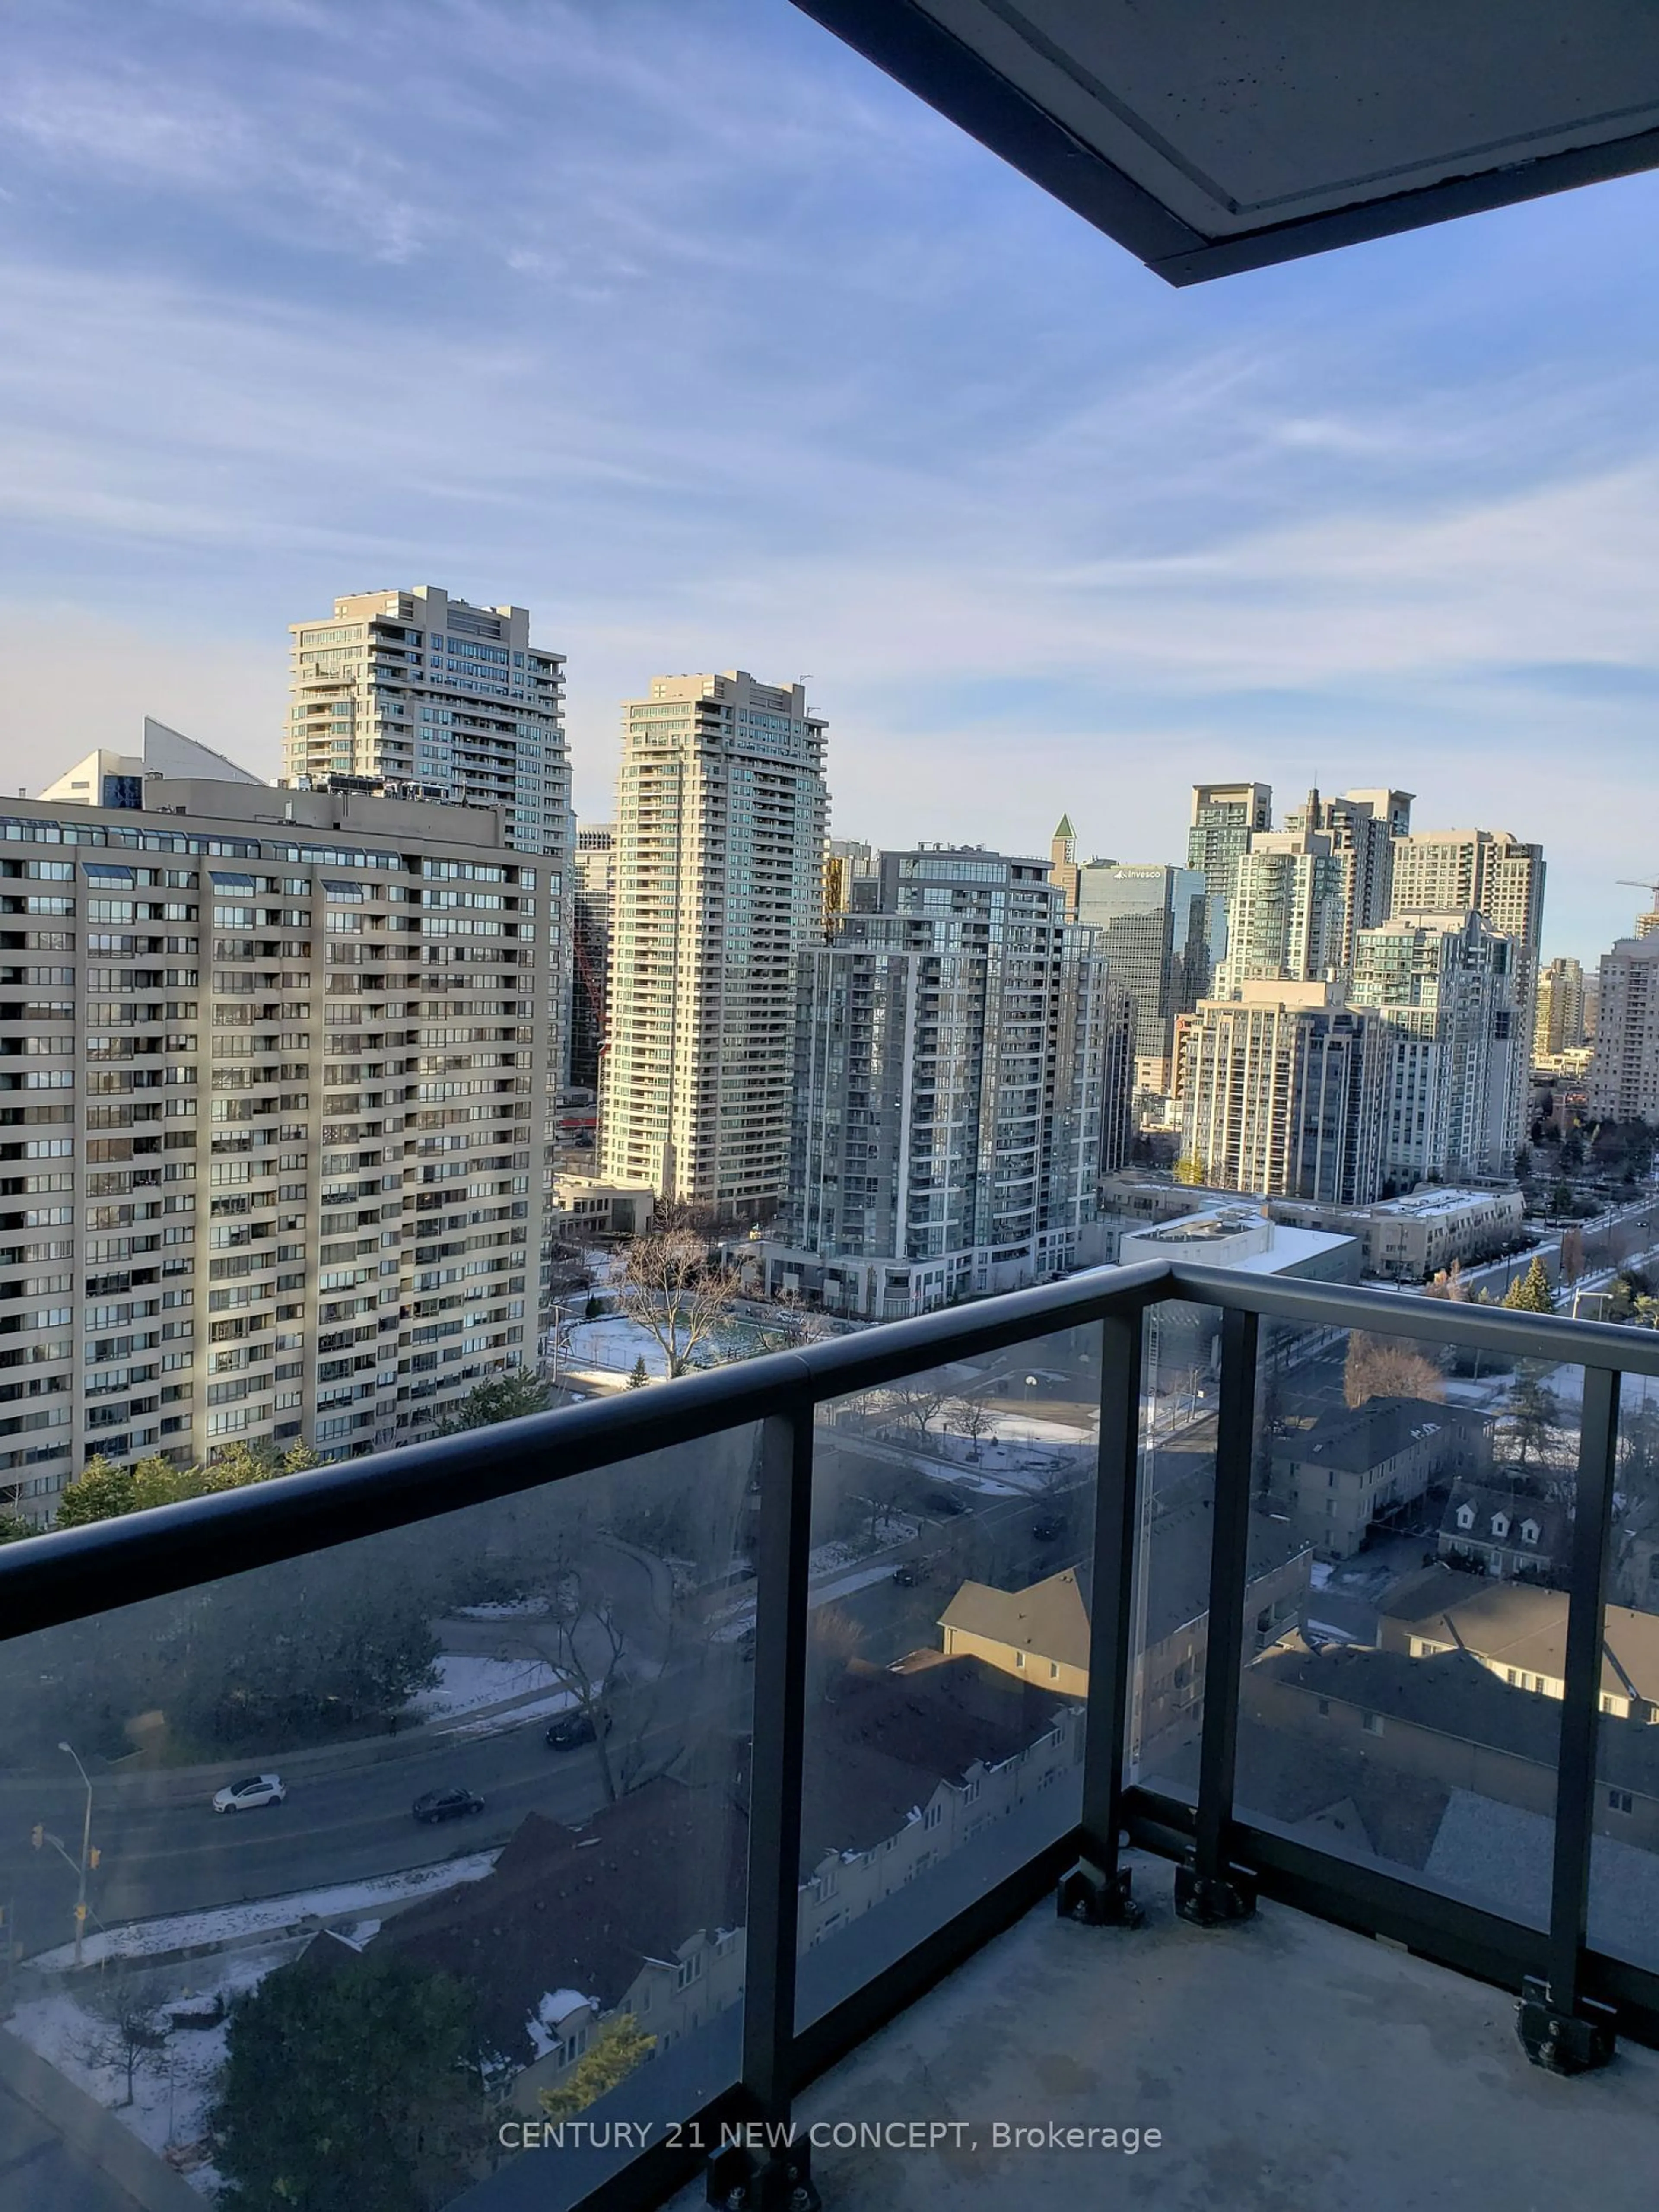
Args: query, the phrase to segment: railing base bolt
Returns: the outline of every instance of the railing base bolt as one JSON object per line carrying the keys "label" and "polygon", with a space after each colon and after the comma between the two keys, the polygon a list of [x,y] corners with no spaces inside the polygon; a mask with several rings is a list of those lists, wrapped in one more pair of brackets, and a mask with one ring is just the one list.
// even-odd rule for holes
{"label": "railing base bolt", "polygon": [[1201,1876],[1191,1865],[1177,1865],[1174,1879],[1174,1905],[1177,1916],[1194,1925],[1207,1928],[1232,1924],[1255,1915],[1258,1894],[1255,1880],[1245,1869],[1230,1867],[1227,1876]]}
{"label": "railing base bolt", "polygon": [[742,2146],[732,2145],[710,2158],[707,2172],[706,2198],[709,2205],[724,2208],[724,2212],[821,2212],[822,2199],[811,2178],[808,2148],[802,2141],[764,2160]]}
{"label": "railing base bolt", "polygon": [[1086,1860],[1079,1860],[1060,1880],[1055,1894],[1058,1916],[1081,1924],[1133,1929],[1143,1925],[1145,1910],[1131,1895],[1131,1870],[1124,1867],[1109,1873]]}
{"label": "railing base bolt", "polygon": [[1516,2029],[1519,2039],[1531,2063],[1555,2074],[1570,2076],[1606,2067],[1615,2053],[1615,2038],[1613,2016],[1596,2006],[1588,2014],[1560,2012],[1554,2007],[1547,1984],[1540,1976],[1524,1978],[1522,1996],[1516,2005]]}

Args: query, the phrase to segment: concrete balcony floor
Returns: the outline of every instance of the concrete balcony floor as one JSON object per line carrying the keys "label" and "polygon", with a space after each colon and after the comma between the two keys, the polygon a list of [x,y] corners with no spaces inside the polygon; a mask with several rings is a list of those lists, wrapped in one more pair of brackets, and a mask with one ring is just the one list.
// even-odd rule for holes
{"label": "concrete balcony floor", "polygon": [[[1148,1919],[1137,1933],[1087,1929],[1036,1911],[815,2085],[798,2106],[800,2122],[965,2120],[976,2150],[819,2149],[813,2164],[827,2212],[928,2212],[959,2205],[986,2212],[1126,2205],[1180,2212],[1558,2212],[1594,2203],[1603,2212],[1651,2212],[1659,2169],[1659,2054],[1625,2042],[1606,2072],[1565,2081],[1531,2067],[1516,2040],[1512,1998],[1385,1946],[1270,1903],[1241,1927],[1200,1932],[1174,1917],[1168,1864],[1138,1861],[1134,1884]],[[992,2149],[994,2124],[1159,2129],[1159,2149]]]}

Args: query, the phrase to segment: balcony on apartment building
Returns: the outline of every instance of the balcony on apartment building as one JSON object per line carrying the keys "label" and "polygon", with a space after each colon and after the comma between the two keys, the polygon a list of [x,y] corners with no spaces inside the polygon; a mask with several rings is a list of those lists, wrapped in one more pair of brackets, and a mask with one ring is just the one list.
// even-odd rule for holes
{"label": "balcony on apartment building", "polygon": [[[963,2191],[1009,2210],[1065,2192],[1150,2203],[1523,2203],[1645,2201],[1659,2123],[1659,1344],[1649,1333],[1156,1261],[783,1351],[661,1385],[0,1550],[0,1885],[10,1945],[0,1994],[0,2125],[15,2106],[56,2173],[94,2176],[68,2204],[189,2203],[188,2173],[291,2161],[295,2203],[317,2188],[319,2114],[348,2106],[409,2203],[489,2211],[667,2202],[919,2206]],[[1481,1574],[1457,1534],[1454,1489],[1554,1533],[1514,1574]],[[723,2127],[759,2130],[709,2169]]]}

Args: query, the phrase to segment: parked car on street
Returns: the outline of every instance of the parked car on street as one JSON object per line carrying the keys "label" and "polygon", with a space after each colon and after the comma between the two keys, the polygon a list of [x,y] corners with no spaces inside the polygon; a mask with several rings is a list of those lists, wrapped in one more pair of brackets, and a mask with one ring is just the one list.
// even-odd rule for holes
{"label": "parked car on street", "polygon": [[264,1774],[244,1778],[224,1786],[212,1798],[212,1808],[219,1814],[283,1804],[287,1796],[286,1787],[276,1774]]}
{"label": "parked car on street", "polygon": [[927,1492],[925,1502],[929,1510],[938,1515],[951,1516],[961,1515],[968,1510],[964,1502],[951,1492],[940,1490]]}
{"label": "parked car on street", "polygon": [[[594,1717],[588,1711],[574,1711],[565,1715],[553,1723],[546,1731],[545,1741],[550,1747],[562,1752],[597,1741]],[[612,1717],[607,1713],[603,1717],[603,1732],[608,1735],[612,1727]]]}
{"label": "parked car on street", "polygon": [[931,1568],[925,1560],[903,1563],[895,1569],[892,1578],[895,1583],[902,1588],[908,1589],[919,1587],[930,1580]]}
{"label": "parked car on street", "polygon": [[1064,1522],[1057,1518],[1048,1517],[1036,1520],[1032,1525],[1031,1533],[1034,1540],[1040,1543],[1047,1544],[1060,1540],[1066,1533]]}
{"label": "parked car on street", "polygon": [[479,1814],[484,1809],[484,1801],[471,1790],[459,1787],[428,1791],[414,1802],[412,1811],[416,1820],[427,1824],[435,1824],[447,1820]]}

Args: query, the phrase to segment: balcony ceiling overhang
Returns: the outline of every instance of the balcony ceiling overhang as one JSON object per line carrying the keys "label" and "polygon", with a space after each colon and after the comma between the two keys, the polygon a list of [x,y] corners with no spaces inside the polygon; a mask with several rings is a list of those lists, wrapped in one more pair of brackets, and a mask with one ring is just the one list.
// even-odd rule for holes
{"label": "balcony ceiling overhang", "polygon": [[805,11],[1176,286],[1189,284],[1659,166],[1659,0],[796,0]]}

